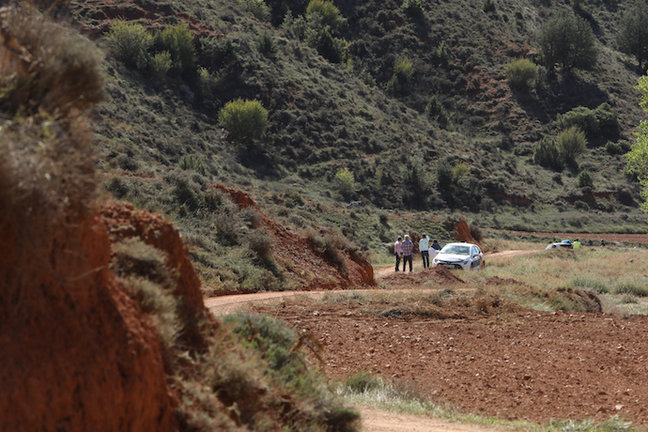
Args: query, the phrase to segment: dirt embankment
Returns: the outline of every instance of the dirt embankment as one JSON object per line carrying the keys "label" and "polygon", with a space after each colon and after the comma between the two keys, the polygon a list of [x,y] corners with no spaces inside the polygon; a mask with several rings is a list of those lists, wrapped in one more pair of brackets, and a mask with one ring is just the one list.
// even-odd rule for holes
{"label": "dirt embankment", "polygon": [[[359,288],[375,286],[373,268],[369,262],[359,254],[338,245],[324,246],[316,244],[311,240],[290,231],[283,226],[273,221],[262,212],[248,193],[219,184],[214,187],[226,195],[241,209],[251,208],[259,214],[260,225],[265,228],[274,240],[273,256],[297,289],[306,291]],[[321,232],[323,238],[329,233]]]}
{"label": "dirt embankment", "polygon": [[78,218],[70,217],[64,223],[49,230],[34,243],[28,245],[14,234],[21,231],[10,225],[0,227],[0,249],[3,253],[0,275],[5,284],[5,295],[0,309],[2,318],[0,325],[0,384],[4,390],[0,395],[0,430],[95,430],[101,424],[101,430],[170,430],[174,427],[173,403],[166,385],[160,345],[156,332],[145,320],[138,306],[121,288],[109,269],[110,247],[108,234],[96,211]]}

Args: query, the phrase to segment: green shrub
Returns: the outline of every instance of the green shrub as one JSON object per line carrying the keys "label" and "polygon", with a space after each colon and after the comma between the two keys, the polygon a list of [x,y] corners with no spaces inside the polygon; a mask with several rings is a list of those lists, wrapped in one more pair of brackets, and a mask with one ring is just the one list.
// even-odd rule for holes
{"label": "green shrub", "polygon": [[642,281],[626,280],[622,280],[617,282],[614,286],[613,291],[614,294],[628,294],[633,295],[639,297],[648,297],[648,287]]}
{"label": "green shrub", "polygon": [[355,188],[355,179],[353,174],[347,167],[338,169],[335,175],[335,184],[338,191],[343,197],[348,199],[353,193]]}
{"label": "green shrub", "polygon": [[305,32],[304,38],[307,45],[313,48],[324,58],[333,63],[341,63],[347,55],[347,42],[343,39],[335,36],[334,31],[330,26],[323,23],[323,18],[316,14],[312,19],[309,19]]}
{"label": "green shrub", "polygon": [[517,59],[508,64],[506,68],[506,73],[507,79],[511,87],[522,89],[529,89],[535,82],[538,75],[538,68],[533,62],[527,59]]}
{"label": "green shrub", "polygon": [[414,74],[414,69],[412,60],[406,56],[395,58],[393,75],[387,83],[387,90],[394,95],[398,95],[405,94],[409,89],[410,83]]}
{"label": "green shrub", "polygon": [[593,179],[591,175],[588,171],[584,170],[578,174],[577,181],[578,186],[582,188],[587,187],[593,187]]}
{"label": "green shrub", "polygon": [[306,11],[306,17],[309,22],[317,19],[316,16],[320,17],[323,24],[330,27],[332,31],[338,31],[345,21],[337,7],[331,1],[323,0],[311,0],[308,5]]}
{"label": "green shrub", "polygon": [[257,228],[249,233],[248,238],[249,247],[256,255],[266,268],[275,271],[277,266],[273,256],[274,239],[265,228]]}
{"label": "green shrub", "polygon": [[593,139],[601,136],[610,138],[614,138],[618,136],[620,128],[617,116],[609,104],[603,103],[593,110],[580,106],[573,109],[566,113],[557,115],[557,123],[560,129],[566,129],[572,126],[577,126],[586,134],[588,138]]}
{"label": "green shrub", "polygon": [[447,64],[450,58],[450,52],[448,47],[444,40],[437,47],[435,51],[435,57],[438,62],[443,64]]}
{"label": "green shrub", "polygon": [[483,5],[482,3],[482,8],[485,13],[495,13],[496,11],[496,6],[494,1],[492,0],[484,0]]}
{"label": "green shrub", "polygon": [[368,372],[359,372],[346,379],[345,386],[352,391],[358,393],[363,393],[381,387],[381,380],[377,377]]}
{"label": "green shrub", "polygon": [[245,9],[254,15],[258,19],[262,21],[267,21],[270,17],[270,11],[264,0],[239,0],[239,4],[243,5]]}
{"label": "green shrub", "polygon": [[400,8],[408,15],[414,18],[420,18],[424,16],[424,9],[421,0],[404,0]]}
{"label": "green shrub", "polygon": [[200,91],[203,97],[210,97],[213,93],[215,89],[218,82],[218,78],[211,73],[207,68],[201,67],[198,70],[198,82]]}
{"label": "green shrub", "polygon": [[623,141],[616,142],[608,141],[605,146],[606,151],[611,155],[624,154],[631,150],[631,146],[627,141],[623,140]]}
{"label": "green shrub", "polygon": [[449,122],[450,117],[447,111],[441,102],[439,102],[436,96],[431,96],[428,102],[425,107],[425,112],[427,115],[438,123],[441,128],[446,128]]}
{"label": "green shrub", "polygon": [[267,125],[268,119],[268,113],[258,100],[244,100],[240,98],[229,102],[219,111],[218,119],[220,124],[228,131],[231,138],[238,141],[247,142],[260,138],[263,134]]}
{"label": "green shrub", "polygon": [[204,161],[198,156],[194,154],[186,154],[188,155],[183,155],[180,159],[178,163],[178,168],[185,170],[191,170],[196,172],[202,175],[206,175],[206,169]]}
{"label": "green shrub", "polygon": [[534,145],[533,159],[535,163],[546,167],[557,169],[563,169],[563,159],[554,139],[546,137]]}
{"label": "green shrub", "polygon": [[539,39],[543,59],[547,68],[551,70],[558,66],[568,72],[575,68],[590,69],[596,64],[597,54],[594,35],[590,26],[587,21],[572,14],[559,14],[550,19],[542,28]]}
{"label": "green shrub", "polygon": [[113,55],[128,66],[142,71],[148,67],[150,60],[150,55],[149,51],[153,43],[153,38],[149,32],[142,26],[138,24],[127,23],[123,21],[116,21],[111,26],[107,37]]}
{"label": "green shrub", "polygon": [[258,42],[258,48],[261,53],[266,57],[273,58],[277,52],[277,48],[273,38],[271,34],[264,30],[264,33],[259,37]]}
{"label": "green shrub", "polygon": [[155,54],[151,61],[151,72],[154,78],[159,79],[163,79],[167,74],[173,65],[170,53],[167,51],[163,51]]}
{"label": "green shrub", "polygon": [[156,48],[160,51],[169,51],[172,60],[174,69],[181,73],[194,69],[196,61],[196,52],[194,44],[194,37],[186,23],[181,23],[164,29],[156,35],[155,42]]}
{"label": "green shrub", "polygon": [[574,162],[576,157],[582,153],[583,153],[587,145],[587,140],[584,132],[575,126],[569,128],[560,132],[556,139],[556,146],[565,162]]}

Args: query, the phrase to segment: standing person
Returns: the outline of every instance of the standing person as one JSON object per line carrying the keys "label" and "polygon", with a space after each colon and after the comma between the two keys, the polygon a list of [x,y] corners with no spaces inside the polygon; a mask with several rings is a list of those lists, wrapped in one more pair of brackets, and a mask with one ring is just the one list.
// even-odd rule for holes
{"label": "standing person", "polygon": [[398,272],[401,259],[403,254],[402,243],[402,238],[400,235],[397,240],[394,244],[394,252],[396,260],[395,269],[396,272]]}
{"label": "standing person", "polygon": [[429,261],[429,255],[428,251],[429,247],[429,239],[426,234],[422,234],[422,237],[419,242],[419,248],[422,258],[423,263],[423,267],[424,269],[429,267],[430,266]]}
{"label": "standing person", "polygon": [[409,235],[405,235],[402,244],[403,266],[403,272],[405,272],[406,265],[409,260],[409,271],[412,272],[412,256],[413,246],[414,246],[409,237]]}
{"label": "standing person", "polygon": [[436,257],[436,256],[439,252],[441,249],[441,247],[437,240],[435,239],[431,245],[429,247],[428,252],[428,256],[432,258]]}
{"label": "standing person", "polygon": [[580,243],[579,239],[575,239],[575,241],[573,243],[573,248],[576,249],[580,248],[581,247],[581,243]]}

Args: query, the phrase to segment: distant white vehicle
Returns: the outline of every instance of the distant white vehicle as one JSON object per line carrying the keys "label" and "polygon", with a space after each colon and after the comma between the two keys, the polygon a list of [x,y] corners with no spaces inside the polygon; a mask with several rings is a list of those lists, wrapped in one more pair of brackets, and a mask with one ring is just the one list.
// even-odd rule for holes
{"label": "distant white vehicle", "polygon": [[485,266],[484,256],[479,246],[469,243],[450,243],[445,245],[432,261],[432,265],[435,266],[439,265],[451,269],[479,269]]}
{"label": "distant white vehicle", "polygon": [[573,244],[571,240],[563,240],[560,242],[550,244],[546,247],[546,251],[547,250],[555,248],[564,248],[573,249]]}

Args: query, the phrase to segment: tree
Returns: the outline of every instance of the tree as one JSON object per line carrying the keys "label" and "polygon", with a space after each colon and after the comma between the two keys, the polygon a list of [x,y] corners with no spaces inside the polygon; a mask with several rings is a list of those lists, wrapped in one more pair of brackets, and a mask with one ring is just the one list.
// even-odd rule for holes
{"label": "tree", "polygon": [[268,111],[256,100],[244,100],[240,98],[229,102],[219,111],[218,119],[220,124],[228,131],[231,138],[238,141],[249,143],[253,140],[260,138],[263,134],[267,125],[268,119]]}
{"label": "tree", "polygon": [[596,63],[597,54],[594,35],[587,21],[572,14],[561,14],[550,19],[543,27],[539,39],[543,59],[547,68],[551,70],[558,66],[568,73],[574,68],[591,69]]}
{"label": "tree", "polygon": [[642,0],[636,3],[624,16],[619,27],[619,32],[617,38],[617,42],[621,51],[633,56],[637,59],[640,70],[644,73],[648,67],[648,3]]}
{"label": "tree", "polygon": [[[627,155],[627,171],[636,176],[643,188],[642,195],[645,201],[642,205],[643,210],[648,213],[648,122],[644,119],[640,124],[636,133],[636,140],[632,146],[631,150]],[[639,79],[638,89],[642,92],[640,105],[645,112],[648,112],[648,76],[644,76]]]}

